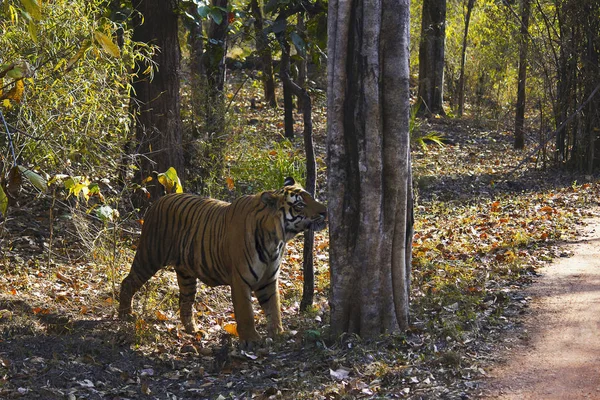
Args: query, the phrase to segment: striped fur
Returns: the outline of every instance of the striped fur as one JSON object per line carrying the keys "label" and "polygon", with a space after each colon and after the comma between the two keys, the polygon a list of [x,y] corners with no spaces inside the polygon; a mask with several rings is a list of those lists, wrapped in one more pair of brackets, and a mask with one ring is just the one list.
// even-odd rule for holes
{"label": "striped fur", "polygon": [[125,319],[132,311],[132,297],[161,268],[168,265],[174,266],[180,291],[179,307],[181,320],[187,332],[195,332],[193,305],[195,301],[197,278],[210,286],[230,285],[240,341],[245,345],[261,339],[255,328],[251,297],[253,292],[267,316],[269,334],[274,335],[282,332],[278,283],[279,268],[286,242],[302,231],[310,229],[321,230],[326,226],[326,207],[315,200],[291,178],[287,178],[283,189],[276,191],[241,197],[230,204],[222,201],[188,194],[171,194],[159,199],[149,210],[145,219],[139,244],[130,272],[121,285],[119,316]]}

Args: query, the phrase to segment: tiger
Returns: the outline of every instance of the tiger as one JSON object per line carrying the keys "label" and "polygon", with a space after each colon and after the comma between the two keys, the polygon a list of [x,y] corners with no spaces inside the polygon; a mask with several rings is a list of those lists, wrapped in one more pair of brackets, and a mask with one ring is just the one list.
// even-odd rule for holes
{"label": "tiger", "polygon": [[160,198],[147,211],[142,228],[142,232],[129,273],[121,283],[119,299],[119,319],[131,318],[133,296],[143,285],[163,267],[172,266],[176,273],[179,290],[179,311],[182,324],[187,333],[193,333],[197,330],[194,315],[194,306],[198,279],[210,286],[225,285],[230,286],[238,337],[243,348],[251,348],[262,339],[255,327],[252,299],[253,292],[267,318],[267,329],[270,337],[282,334],[278,277],[286,243],[301,232],[308,230],[319,231],[325,228],[327,223],[327,209],[325,205],[317,201],[292,178],[287,177],[282,189],[243,196],[230,203],[191,194],[169,194]]}

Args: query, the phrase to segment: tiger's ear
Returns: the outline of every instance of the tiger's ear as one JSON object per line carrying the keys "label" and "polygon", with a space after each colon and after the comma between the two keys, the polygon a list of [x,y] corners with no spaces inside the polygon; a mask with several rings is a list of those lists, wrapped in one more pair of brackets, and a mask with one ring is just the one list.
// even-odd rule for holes
{"label": "tiger's ear", "polygon": [[284,181],[284,186],[292,186],[296,184],[296,183],[293,177],[286,177]]}
{"label": "tiger's ear", "polygon": [[278,209],[279,207],[280,196],[275,195],[273,192],[265,191],[267,192],[263,192],[260,196],[261,198],[261,202],[270,207],[274,209]]}

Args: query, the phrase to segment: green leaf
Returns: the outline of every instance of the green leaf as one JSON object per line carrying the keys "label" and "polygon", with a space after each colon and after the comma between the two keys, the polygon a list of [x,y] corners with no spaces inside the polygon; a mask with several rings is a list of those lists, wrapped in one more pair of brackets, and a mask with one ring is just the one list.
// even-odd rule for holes
{"label": "green leaf", "polygon": [[302,55],[303,56],[303,58],[306,53],[306,44],[305,42],[298,33],[294,32],[293,31],[290,35],[292,41],[298,53]]}
{"label": "green leaf", "polygon": [[207,18],[211,10],[211,8],[207,6],[201,6],[203,7],[198,7],[198,14],[203,18]]}
{"label": "green leaf", "polygon": [[119,217],[119,212],[111,207],[107,205],[102,205],[96,210],[96,214],[101,220],[105,222],[110,221],[110,222],[114,221],[114,219]]}
{"label": "green leaf", "polygon": [[15,67],[6,73],[6,76],[12,79],[21,79],[26,76],[22,68],[20,67],[15,66]]}
{"label": "green leaf", "polygon": [[29,169],[20,165],[19,168],[24,177],[28,179],[36,188],[43,192],[46,192],[48,184],[45,178]]}
{"label": "green leaf", "polygon": [[95,31],[94,36],[95,40],[99,43],[104,51],[108,54],[119,59],[120,55],[120,50],[118,46],[114,43],[110,37],[99,31]]}
{"label": "green leaf", "polygon": [[269,0],[269,2],[264,6],[264,10],[267,14],[272,12],[275,9],[279,2],[278,0]]}
{"label": "green leaf", "polygon": [[279,33],[285,30],[287,26],[287,21],[283,19],[282,20],[278,20],[273,23],[271,27],[272,32],[275,34]]}
{"label": "green leaf", "polygon": [[6,216],[6,212],[8,207],[8,198],[3,189],[1,185],[0,188],[0,213],[4,216]]}
{"label": "green leaf", "polygon": [[219,25],[222,23],[223,19],[223,14],[219,9],[215,8],[210,11],[210,16],[214,21],[215,23]]}
{"label": "green leaf", "polygon": [[42,18],[41,9],[40,5],[37,0],[21,0],[21,3],[26,12],[34,19],[36,20],[40,20]]}

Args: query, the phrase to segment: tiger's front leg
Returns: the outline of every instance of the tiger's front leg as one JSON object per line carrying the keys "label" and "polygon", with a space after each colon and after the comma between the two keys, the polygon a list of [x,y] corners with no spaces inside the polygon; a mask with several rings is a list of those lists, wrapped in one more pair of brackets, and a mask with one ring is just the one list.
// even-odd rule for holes
{"label": "tiger's front leg", "polygon": [[237,328],[238,333],[242,348],[249,349],[253,347],[254,343],[260,341],[261,338],[255,328],[254,315],[252,306],[251,289],[240,279],[235,279],[234,277],[231,287],[231,291]]}
{"label": "tiger's front leg", "polygon": [[278,285],[278,280],[277,278],[265,286],[258,289],[255,293],[262,308],[267,318],[267,327],[270,337],[274,337],[284,332],[283,329],[281,320],[280,303],[280,299]]}

